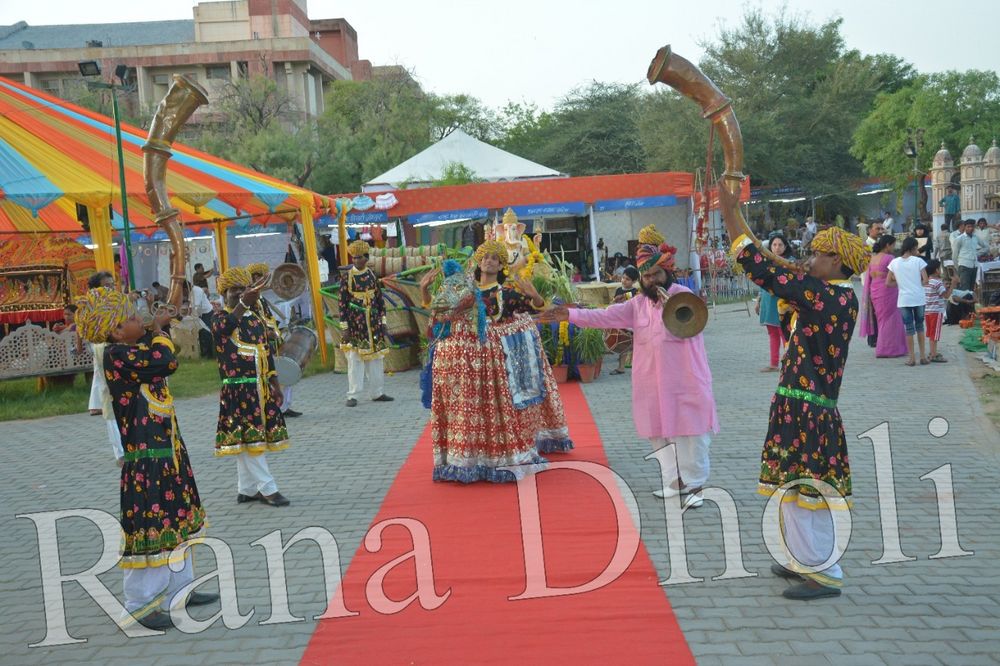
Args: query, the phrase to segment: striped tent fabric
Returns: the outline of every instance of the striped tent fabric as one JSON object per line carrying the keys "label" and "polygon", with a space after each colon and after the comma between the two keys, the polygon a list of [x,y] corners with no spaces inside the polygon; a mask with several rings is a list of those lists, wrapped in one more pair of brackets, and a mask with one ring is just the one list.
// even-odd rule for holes
{"label": "striped tent fabric", "polygon": [[[9,80],[0,79],[0,240],[13,234],[37,232],[84,233],[76,215],[77,206],[112,206],[114,226],[120,230],[121,199],[114,125],[111,119]],[[255,224],[287,223],[288,213],[305,205],[316,212],[327,205],[326,199],[306,190],[176,143],[168,169],[167,184],[172,204],[181,211],[180,219],[186,228],[196,232],[214,221],[249,214]],[[123,124],[122,135],[130,225],[139,233],[150,235],[157,230],[146,193],[142,174],[143,154],[140,146],[147,140],[145,131]]]}

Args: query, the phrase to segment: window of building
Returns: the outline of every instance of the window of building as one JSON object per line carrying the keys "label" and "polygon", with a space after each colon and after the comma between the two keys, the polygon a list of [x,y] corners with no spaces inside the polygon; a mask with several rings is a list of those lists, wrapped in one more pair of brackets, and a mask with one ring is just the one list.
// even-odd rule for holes
{"label": "window of building", "polygon": [[229,65],[215,65],[206,67],[206,78],[210,80],[218,80],[231,81],[231,70]]}

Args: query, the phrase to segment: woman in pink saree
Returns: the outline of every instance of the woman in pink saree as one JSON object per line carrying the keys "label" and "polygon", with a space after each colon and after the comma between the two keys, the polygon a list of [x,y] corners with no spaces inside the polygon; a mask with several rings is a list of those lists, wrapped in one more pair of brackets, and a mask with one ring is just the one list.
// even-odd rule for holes
{"label": "woman in pink saree", "polygon": [[859,335],[867,336],[877,332],[877,341],[875,347],[875,355],[879,358],[893,358],[907,355],[905,332],[901,315],[897,305],[898,288],[887,286],[887,266],[894,257],[892,252],[896,239],[890,235],[883,235],[877,240],[873,250],[874,255],[865,274],[865,283],[862,300],[862,312]]}

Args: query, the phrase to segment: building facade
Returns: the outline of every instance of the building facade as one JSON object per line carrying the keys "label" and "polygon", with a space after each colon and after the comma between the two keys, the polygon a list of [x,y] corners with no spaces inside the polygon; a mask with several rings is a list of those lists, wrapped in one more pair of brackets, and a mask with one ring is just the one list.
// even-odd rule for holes
{"label": "building facade", "polygon": [[958,185],[961,202],[961,219],[973,219],[986,218],[991,225],[1000,222],[1000,149],[995,140],[985,154],[970,137],[970,141],[963,151],[957,168],[950,153],[943,143],[933,161],[931,171],[933,187],[932,201],[936,229],[944,220],[944,208],[938,204],[946,193],[946,189],[949,184]]}
{"label": "building facade", "polygon": [[288,94],[297,111],[305,118],[322,114],[325,90],[335,80],[369,80],[373,74],[371,62],[359,58],[357,32],[344,18],[309,20],[306,0],[237,0],[201,2],[193,8],[193,19],[110,24],[30,26],[23,22],[0,27],[0,75],[71,101],[84,86],[77,63],[92,60],[100,63],[105,79],[117,71],[124,84],[135,91],[137,111],[151,109],[165,95],[173,74],[184,74],[202,85],[213,99],[232,81],[260,74],[275,80]]}

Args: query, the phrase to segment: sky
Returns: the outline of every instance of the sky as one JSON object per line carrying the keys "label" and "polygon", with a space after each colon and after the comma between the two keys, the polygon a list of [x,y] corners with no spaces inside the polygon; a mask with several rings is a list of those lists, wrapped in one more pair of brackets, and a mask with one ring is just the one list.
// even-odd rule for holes
{"label": "sky", "polygon": [[[723,0],[678,2],[674,0],[409,0],[308,0],[308,14],[311,19],[344,18],[357,30],[360,56],[376,65],[402,64],[412,71],[425,89],[438,94],[471,94],[495,109],[510,101],[524,101],[548,109],[573,89],[595,80],[607,82],[641,82],[657,48],[670,43],[674,52],[696,63],[704,51],[698,44],[712,39],[723,25],[735,27],[746,7],[760,7],[772,14],[783,8],[815,25],[835,17],[843,18],[842,33],[848,46],[864,53],[889,52],[913,64],[919,72],[974,69],[996,70],[1000,65],[1000,41],[989,31],[1000,23],[1000,0],[952,0],[949,4],[928,0],[838,0],[834,3],[799,0]],[[31,4],[16,0],[0,0],[0,26],[23,20],[33,25],[191,19],[194,0],[157,0],[149,2],[130,0],[37,0]]]}

